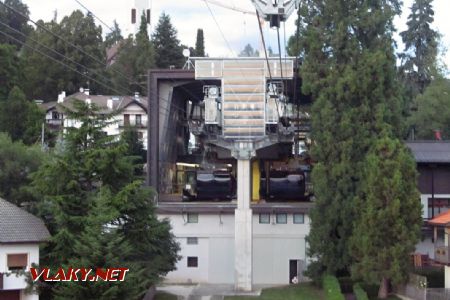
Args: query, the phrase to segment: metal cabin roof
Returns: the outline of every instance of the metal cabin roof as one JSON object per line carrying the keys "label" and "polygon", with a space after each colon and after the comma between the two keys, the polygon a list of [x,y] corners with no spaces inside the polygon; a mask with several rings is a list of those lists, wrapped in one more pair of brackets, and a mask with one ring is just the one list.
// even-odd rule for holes
{"label": "metal cabin roof", "polygon": [[1,198],[0,199],[0,243],[38,243],[47,240],[50,236],[50,235],[42,220],[11,203]]}
{"label": "metal cabin roof", "polygon": [[417,163],[450,163],[450,141],[409,141],[405,143],[411,150]]}

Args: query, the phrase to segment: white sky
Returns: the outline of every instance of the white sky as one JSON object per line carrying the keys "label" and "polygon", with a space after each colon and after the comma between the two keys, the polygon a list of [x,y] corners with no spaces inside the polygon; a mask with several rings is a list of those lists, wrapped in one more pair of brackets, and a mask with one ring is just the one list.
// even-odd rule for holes
{"label": "white sky", "polygon": [[[184,45],[195,46],[196,30],[201,27],[204,31],[206,52],[211,56],[232,56],[240,52],[248,42],[255,48],[260,48],[259,31],[257,21],[255,16],[241,13],[214,5],[209,4],[231,48],[229,49],[203,0],[138,0],[139,1],[148,1],[151,11],[151,27],[155,26],[161,12],[165,12],[171,16],[172,22],[178,31],[178,37]],[[124,36],[134,32],[134,27],[131,23],[131,10],[135,5],[135,0],[79,0],[98,17],[108,24],[113,24],[113,20],[117,20]],[[58,20],[76,9],[85,10],[74,0],[22,0],[30,9],[31,18],[36,21],[40,19],[47,21],[51,20],[56,10],[58,15]],[[450,15],[450,0],[434,0],[435,21],[433,25],[442,35],[442,45],[446,48],[450,49],[450,23],[448,19]],[[406,29],[406,22],[413,0],[404,0],[404,6],[401,18],[397,18],[395,23],[399,32]],[[248,10],[255,11],[250,0],[215,0],[218,2]],[[277,44],[276,31],[271,29],[266,25],[264,31],[266,42],[276,53],[278,48]],[[295,32],[295,12],[286,23],[286,39]],[[449,71],[450,67],[450,51],[448,51],[443,59]],[[281,48],[284,42],[283,28],[280,28]],[[403,50],[401,42],[397,35],[397,40],[399,47],[398,51]],[[107,33],[109,29],[103,28],[103,32]]]}

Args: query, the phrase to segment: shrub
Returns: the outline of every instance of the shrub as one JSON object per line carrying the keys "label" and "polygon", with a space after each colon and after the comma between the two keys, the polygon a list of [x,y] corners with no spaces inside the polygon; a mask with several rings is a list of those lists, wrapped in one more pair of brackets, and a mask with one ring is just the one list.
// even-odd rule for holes
{"label": "shrub", "polygon": [[334,276],[329,275],[325,275],[323,278],[323,288],[325,292],[326,298],[328,300],[345,300],[344,296],[341,291],[338,279]]}
{"label": "shrub", "polygon": [[369,298],[367,294],[363,289],[359,283],[357,283],[353,285],[353,292],[357,300],[369,300]]}

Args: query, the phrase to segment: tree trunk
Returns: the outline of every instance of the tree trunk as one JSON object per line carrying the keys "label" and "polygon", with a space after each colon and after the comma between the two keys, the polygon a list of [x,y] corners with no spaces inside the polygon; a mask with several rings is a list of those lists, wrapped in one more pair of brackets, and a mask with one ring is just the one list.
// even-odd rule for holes
{"label": "tree trunk", "polygon": [[381,299],[386,299],[388,296],[388,279],[384,277],[381,280],[380,286],[378,294],[378,298]]}

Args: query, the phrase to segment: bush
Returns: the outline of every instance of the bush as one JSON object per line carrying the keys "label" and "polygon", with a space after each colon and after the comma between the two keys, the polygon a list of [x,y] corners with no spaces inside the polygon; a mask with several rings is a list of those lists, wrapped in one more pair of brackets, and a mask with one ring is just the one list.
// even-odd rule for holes
{"label": "bush", "polygon": [[326,298],[326,300],[345,300],[344,295],[342,294],[338,279],[334,276],[329,275],[325,275],[323,278],[323,288],[325,292]]}
{"label": "bush", "polygon": [[427,287],[430,288],[444,288],[445,284],[445,276],[444,269],[440,267],[423,267],[421,268],[416,268],[414,272],[416,274],[424,276],[427,278]]}
{"label": "bush", "polygon": [[353,292],[353,285],[354,283],[351,277],[347,276],[343,277],[338,277],[338,280],[341,288],[341,292],[344,294]]}
{"label": "bush", "polygon": [[357,283],[353,285],[353,292],[357,300],[369,300],[369,298],[367,294],[363,289],[359,283]]}
{"label": "bush", "polygon": [[361,284],[362,289],[365,291],[369,298],[370,299],[374,298],[377,299],[379,290],[379,285],[369,284]]}

